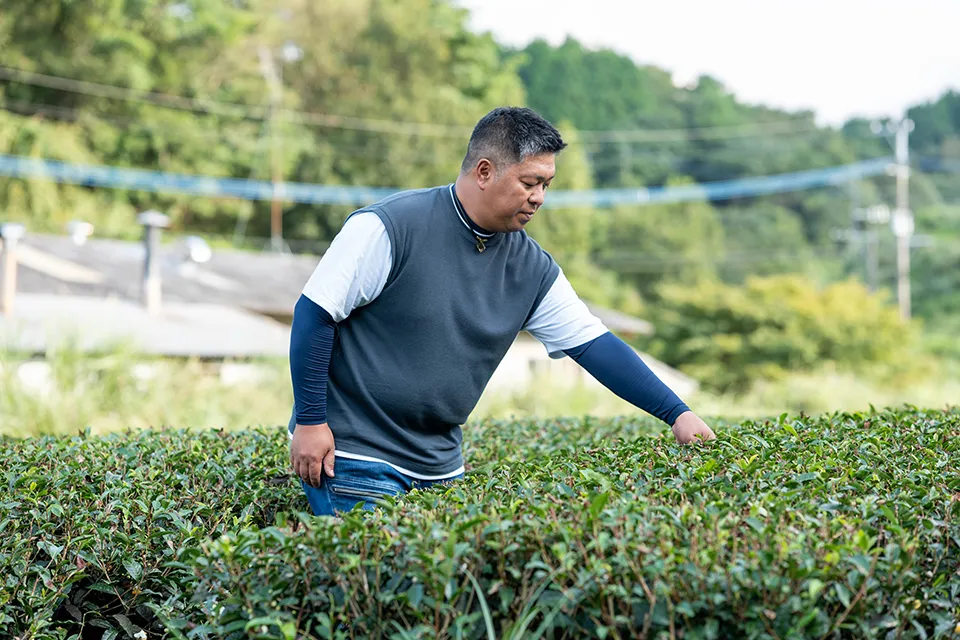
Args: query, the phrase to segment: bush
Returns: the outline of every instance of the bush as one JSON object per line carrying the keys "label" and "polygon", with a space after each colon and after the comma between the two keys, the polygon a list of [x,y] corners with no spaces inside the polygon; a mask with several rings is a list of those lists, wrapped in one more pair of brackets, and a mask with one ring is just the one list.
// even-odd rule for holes
{"label": "bush", "polygon": [[0,439],[5,465],[2,475],[5,491],[0,513],[0,628],[19,638],[64,638],[85,626],[88,635],[91,630],[150,631],[150,638],[164,630],[156,609],[175,616],[193,588],[193,570],[183,562],[187,554],[202,542],[236,529],[272,525],[276,510],[295,511],[299,496],[292,490],[282,469],[288,458],[276,431],[249,431],[237,436],[220,431],[192,432],[167,430],[116,433],[94,438],[88,434],[60,438]]}
{"label": "bush", "polygon": [[[563,446],[561,451],[517,459],[508,467],[482,454],[490,463],[450,489],[422,492],[388,505],[374,518],[349,513],[341,522],[312,525],[296,531],[275,527],[224,536],[196,556],[198,597],[207,604],[206,630],[217,637],[239,637],[252,619],[263,637],[332,636],[341,624],[362,637],[516,637],[522,630],[552,637],[680,635],[687,638],[856,636],[881,637],[893,630],[903,637],[944,636],[954,630],[960,599],[959,475],[950,462],[959,454],[960,416],[921,412],[909,414],[839,415],[822,419],[748,423],[722,433],[721,440],[701,450],[677,447],[670,439],[636,439],[627,427],[620,442],[599,448]],[[529,425],[498,426],[499,440],[516,443],[537,441]]]}
{"label": "bush", "polygon": [[781,378],[788,372],[810,372],[829,364],[841,371],[861,373],[873,370],[903,379],[919,375],[924,364],[912,351],[917,342],[918,332],[916,326],[901,321],[898,310],[879,294],[872,294],[862,285],[853,281],[832,284],[822,289],[809,280],[798,276],[775,276],[763,278],[748,278],[743,288],[704,280],[695,286],[665,285],[659,289],[660,298],[656,306],[658,333],[649,350],[653,355],[697,378],[707,389],[724,392],[743,392],[755,381]]}
{"label": "bush", "polygon": [[8,578],[0,594],[0,622],[18,638],[64,638],[80,633],[79,617],[129,638],[141,629],[171,638],[456,637],[585,637],[949,637],[960,620],[960,438],[960,413],[908,410],[716,425],[719,439],[700,447],[681,447],[646,420],[489,421],[470,426],[465,447],[471,466],[464,481],[402,496],[373,513],[354,512],[337,519],[312,519],[297,484],[286,474],[287,443],[285,430],[193,433],[176,431],[4,442],[8,496],[0,507],[0,568]]}

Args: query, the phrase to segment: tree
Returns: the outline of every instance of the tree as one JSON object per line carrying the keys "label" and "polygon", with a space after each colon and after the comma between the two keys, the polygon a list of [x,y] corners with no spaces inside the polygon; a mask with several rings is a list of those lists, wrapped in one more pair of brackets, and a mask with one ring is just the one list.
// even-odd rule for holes
{"label": "tree", "polygon": [[[4,65],[54,76],[135,90],[180,95],[203,101],[252,102],[260,90],[255,57],[247,61],[237,54],[264,22],[254,8],[208,0],[175,6],[183,8],[175,12],[169,3],[152,0],[130,3],[102,0],[80,3],[58,0],[31,7],[11,0],[0,0],[8,28],[0,32],[0,60]],[[95,88],[80,87],[74,91],[11,81],[2,86],[4,101],[23,116],[7,116],[9,125],[16,133],[5,140],[2,151],[54,159],[214,175],[249,175],[249,161],[256,158],[257,126],[248,121],[155,106],[144,100],[126,100],[102,97]],[[178,223],[184,218],[235,215],[250,204],[131,192],[92,191],[35,180],[8,191],[12,198],[18,190],[30,194],[21,206],[21,215],[29,217],[35,230],[60,230],[64,218],[84,215],[102,231],[111,234],[133,229],[133,212],[152,206],[171,213]],[[74,140],[74,144],[43,144],[53,136]]]}
{"label": "tree", "polygon": [[786,273],[806,274],[812,276],[817,273],[816,263],[821,259],[806,240],[801,219],[796,213],[784,207],[766,203],[759,203],[752,206],[732,206],[721,210],[725,236],[725,252],[718,266],[718,273],[723,280],[732,284],[742,283],[748,276],[763,276]]}
{"label": "tree", "polygon": [[[606,237],[598,263],[619,273],[638,290],[646,301],[656,299],[657,286],[665,281],[691,283],[716,273],[716,259],[723,251],[725,233],[716,210],[707,202],[681,202],[677,203],[640,206],[619,206],[607,212]],[[668,186],[679,186],[691,183],[689,179],[676,178],[669,181]]]}
{"label": "tree", "polygon": [[915,106],[907,110],[907,117],[913,120],[915,124],[915,129],[911,134],[911,148],[920,154],[949,156],[944,151],[949,149],[960,140],[960,92],[954,91],[948,91],[935,101],[929,101]]}
{"label": "tree", "polygon": [[707,388],[723,392],[744,391],[754,380],[779,378],[790,372],[811,371],[830,362],[845,372],[868,373],[872,368],[887,367],[900,374],[911,370],[910,351],[917,339],[917,326],[901,322],[897,309],[884,294],[870,294],[861,283],[851,281],[839,282],[820,288],[811,281],[793,274],[765,278],[750,277],[741,288],[703,279],[695,287],[668,283],[661,287],[655,317],[659,331],[649,348],[654,355],[695,377]]}
{"label": "tree", "polygon": [[[622,282],[616,273],[595,264],[593,255],[604,248],[607,238],[609,220],[606,213],[589,207],[555,207],[550,205],[550,194],[548,190],[545,206],[529,226],[528,231],[558,262],[567,278],[584,299],[595,304],[634,314],[642,313],[642,304],[638,295]],[[557,174],[549,190],[588,190],[593,188],[592,178],[584,146],[575,128],[568,122],[561,122],[557,126],[568,145],[557,157]]]}
{"label": "tree", "polygon": [[[200,110],[172,109],[140,100],[120,100],[9,81],[0,84],[5,102],[23,106],[21,115],[3,117],[4,152],[42,155],[49,158],[226,177],[272,179],[276,159],[282,180],[334,184],[356,184],[405,188],[453,181],[472,125],[493,105],[523,103],[523,88],[514,68],[500,59],[500,49],[490,37],[473,34],[466,27],[466,13],[449,3],[430,0],[333,0],[325,2],[262,0],[234,3],[206,0],[172,4],[159,0],[70,2],[59,0],[31,8],[11,0],[0,0],[5,20],[0,36],[0,63],[50,75],[194,99]],[[78,198],[88,190],[37,181],[5,190],[34,229],[59,230],[66,212],[84,209],[98,229],[136,231],[133,212],[151,206],[172,214],[175,229],[230,233],[239,219],[249,221],[248,233],[267,235],[270,203],[129,192],[89,191],[94,206],[80,207]],[[285,204],[286,229],[330,239],[348,209]],[[268,119],[273,93],[260,56],[270,52],[281,88],[276,118]],[[51,140],[55,134],[75,144],[42,146],[37,140]],[[330,115],[319,122],[296,115],[294,111]],[[285,62],[281,53],[293,46],[300,59]],[[64,124],[50,125],[48,118],[64,118]],[[414,128],[390,123],[423,123]]]}

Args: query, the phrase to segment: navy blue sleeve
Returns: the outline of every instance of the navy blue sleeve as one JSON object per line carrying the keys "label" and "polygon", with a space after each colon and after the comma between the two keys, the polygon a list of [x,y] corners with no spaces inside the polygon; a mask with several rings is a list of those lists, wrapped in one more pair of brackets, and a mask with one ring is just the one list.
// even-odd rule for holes
{"label": "navy blue sleeve", "polygon": [[582,345],[563,351],[606,387],[620,397],[672,426],[679,415],[689,410],[686,404],[652,372],[632,348],[612,333],[608,332],[603,335]]}
{"label": "navy blue sleeve", "polygon": [[294,309],[289,356],[291,377],[294,392],[296,423],[304,425],[324,424],[327,420],[326,411],[326,399],[328,371],[335,336],[336,324],[328,312],[305,296],[301,295]]}

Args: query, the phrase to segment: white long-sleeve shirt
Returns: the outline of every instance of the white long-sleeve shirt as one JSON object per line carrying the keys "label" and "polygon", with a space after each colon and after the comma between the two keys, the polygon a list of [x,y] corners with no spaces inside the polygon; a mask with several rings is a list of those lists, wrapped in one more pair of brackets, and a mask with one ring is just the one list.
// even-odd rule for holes
{"label": "white long-sleeve shirt", "polygon": [[[379,217],[371,212],[361,212],[350,218],[336,236],[302,290],[303,295],[327,311],[336,322],[342,322],[355,309],[370,303],[380,294],[387,280],[392,264],[392,250],[389,237]],[[578,346],[597,338],[608,330],[577,295],[562,270],[523,329],[543,344],[551,358],[564,358],[563,350]]]}

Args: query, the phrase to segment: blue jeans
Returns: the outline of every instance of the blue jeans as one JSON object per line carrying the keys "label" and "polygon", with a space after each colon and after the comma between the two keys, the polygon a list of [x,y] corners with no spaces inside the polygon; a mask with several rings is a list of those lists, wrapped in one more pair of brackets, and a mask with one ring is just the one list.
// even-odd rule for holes
{"label": "blue jeans", "polygon": [[450,483],[463,477],[463,473],[449,479],[437,480],[422,480],[413,478],[384,463],[337,457],[333,468],[336,475],[332,478],[323,474],[319,488],[310,487],[301,477],[300,483],[315,516],[334,516],[341,512],[349,511],[359,505],[365,510],[371,511],[387,496],[396,496],[414,489],[424,488],[440,483]]}
{"label": "blue jeans", "polygon": [[[314,488],[300,478],[300,484],[315,516],[333,516],[340,512],[348,511],[360,504],[362,509],[370,511],[386,496],[394,496],[416,489],[424,488],[440,483],[450,483],[463,477],[463,473],[441,480],[420,480],[403,473],[384,463],[337,457],[334,464],[335,477],[331,478],[324,472],[321,477],[320,487]],[[293,434],[295,427],[295,416],[292,415],[288,424],[288,433]]]}

